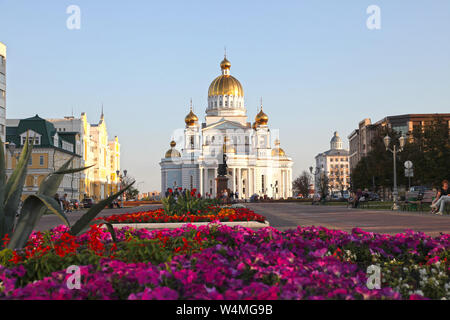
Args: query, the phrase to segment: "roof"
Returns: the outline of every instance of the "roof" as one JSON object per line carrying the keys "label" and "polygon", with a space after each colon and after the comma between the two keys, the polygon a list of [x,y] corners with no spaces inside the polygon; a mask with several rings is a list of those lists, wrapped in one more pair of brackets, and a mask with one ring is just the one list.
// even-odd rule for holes
{"label": "roof", "polygon": [[[21,135],[29,130],[31,130],[41,135],[41,143],[38,147],[51,147],[60,149],[69,152],[66,150],[62,149],[62,142],[64,141],[70,143],[75,147],[75,137],[77,133],[71,132],[58,133],[54,125],[50,122],[42,118],[37,115],[33,117],[20,120],[17,126],[7,126],[6,131],[6,141],[10,142],[14,142],[17,146],[21,146],[20,135]],[[58,145],[55,145],[55,138],[54,140],[56,134],[58,134]],[[69,153],[74,153],[75,150]]]}

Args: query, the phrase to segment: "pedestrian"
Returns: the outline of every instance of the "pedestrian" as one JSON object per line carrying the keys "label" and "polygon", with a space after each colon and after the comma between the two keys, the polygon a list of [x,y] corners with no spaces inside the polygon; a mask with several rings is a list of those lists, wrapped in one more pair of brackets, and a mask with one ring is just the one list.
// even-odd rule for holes
{"label": "pedestrian", "polygon": [[435,200],[430,207],[432,208],[432,213],[439,214],[437,215],[442,215],[444,211],[445,207],[445,206],[450,204],[449,188],[449,184],[447,179],[442,181],[442,186],[438,192]]}
{"label": "pedestrian", "polygon": [[54,198],[58,204],[61,210],[63,210],[63,208],[61,200],[59,197],[58,193],[57,192],[54,196]]}

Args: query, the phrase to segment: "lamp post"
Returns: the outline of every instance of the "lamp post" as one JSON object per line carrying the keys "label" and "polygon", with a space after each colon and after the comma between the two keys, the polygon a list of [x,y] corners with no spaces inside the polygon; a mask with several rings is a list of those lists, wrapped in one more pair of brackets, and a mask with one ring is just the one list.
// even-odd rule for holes
{"label": "lamp post", "polygon": [[402,151],[404,147],[406,142],[406,138],[402,135],[399,139],[399,147],[397,150],[397,145],[393,143],[393,147],[391,150],[390,146],[392,140],[389,135],[385,135],[387,136],[383,139],[386,150],[392,152],[393,156],[393,169],[394,173],[393,194],[393,202],[392,210],[399,210],[398,201],[397,175],[396,168],[397,152]]}
{"label": "lamp post", "polygon": [[[122,186],[123,179],[125,178],[127,174],[127,170],[123,170],[123,175],[120,175],[120,170],[118,170],[116,171],[117,177],[119,180],[119,190],[121,190]],[[123,193],[120,195],[122,203],[122,209],[124,205],[124,200]]]}
{"label": "lamp post", "polygon": [[[311,166],[309,169],[310,169],[310,173],[314,176],[314,183],[315,193],[319,191],[315,189],[320,189],[320,191],[322,191],[322,187],[319,183],[322,184],[325,177],[326,173],[324,168],[319,168],[317,167],[315,168]],[[324,190],[323,194],[319,195],[321,196],[321,200],[324,204],[326,200],[326,195],[324,194],[325,190]],[[320,178],[319,182],[318,184],[317,178],[317,177],[320,173]],[[329,191],[327,190],[326,190],[327,193]],[[328,185],[327,188],[328,189]]]}

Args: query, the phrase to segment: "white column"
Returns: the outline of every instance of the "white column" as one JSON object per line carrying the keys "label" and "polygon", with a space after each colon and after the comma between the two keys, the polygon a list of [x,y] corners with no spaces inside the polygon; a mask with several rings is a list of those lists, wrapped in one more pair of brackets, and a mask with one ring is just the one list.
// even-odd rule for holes
{"label": "white column", "polygon": [[214,174],[212,182],[213,180],[213,193],[214,197],[217,197],[217,191],[216,180],[215,180],[217,176],[218,172],[218,169],[216,168],[214,168]]}
{"label": "white column", "polygon": [[285,189],[284,197],[287,198],[288,196],[288,182],[287,184],[288,179],[287,174],[287,170],[284,170],[284,181],[285,187],[284,191]]}
{"label": "white column", "polygon": [[201,167],[198,169],[200,169],[199,176],[199,190],[200,188],[199,192],[201,196],[204,196],[203,191],[203,170],[205,170]]}
{"label": "white column", "polygon": [[235,193],[236,191],[236,168],[232,168],[232,192]]}
{"label": "white column", "polygon": [[246,198],[249,198],[250,194],[250,187],[249,189],[250,184],[249,180],[250,176],[250,170],[248,167],[246,170],[247,173],[246,178],[246,183],[245,187],[246,191]]}
{"label": "white column", "polygon": [[254,189],[254,193],[260,194],[259,193],[257,189],[257,183],[256,168],[253,168],[253,179]]}
{"label": "white column", "polygon": [[249,197],[253,195],[254,191],[253,190],[254,187],[253,182],[253,169],[251,168],[248,169],[249,174],[248,178],[249,182]]}
{"label": "white column", "polygon": [[241,168],[236,168],[237,183],[237,187],[239,199],[242,195],[241,178]]}

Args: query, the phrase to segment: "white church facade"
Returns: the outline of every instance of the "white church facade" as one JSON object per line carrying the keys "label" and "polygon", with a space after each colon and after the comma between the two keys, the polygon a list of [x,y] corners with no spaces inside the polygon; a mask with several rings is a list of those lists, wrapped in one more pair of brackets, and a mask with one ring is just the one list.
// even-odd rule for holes
{"label": "white church facade", "polygon": [[211,83],[208,93],[208,105],[206,111],[205,122],[201,123],[193,111],[191,101],[191,110],[185,118],[185,128],[183,133],[176,137],[170,144],[171,148],[166,152],[160,163],[161,169],[161,186],[162,194],[170,188],[196,189],[204,197],[217,197],[216,178],[218,174],[218,166],[222,161],[222,153],[227,155],[227,166],[228,188],[230,192],[237,193],[239,198],[246,199],[255,194],[277,199],[292,197],[292,172],[293,160],[288,157],[280,146],[280,141],[277,135],[277,131],[272,132],[268,125],[268,116],[264,113],[262,104],[253,124],[248,121],[243,88],[240,82],[230,74],[231,63],[226,58],[220,63],[222,74]]}

